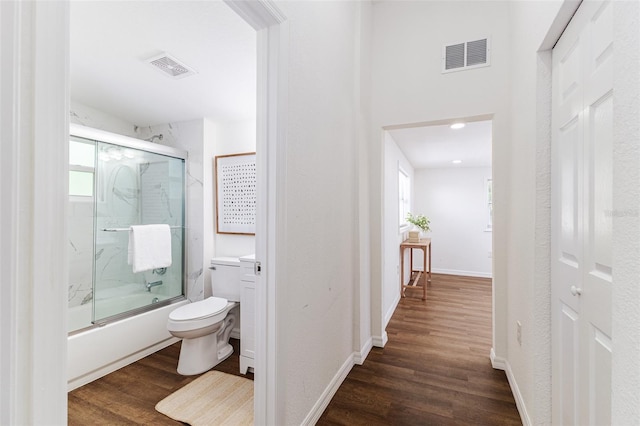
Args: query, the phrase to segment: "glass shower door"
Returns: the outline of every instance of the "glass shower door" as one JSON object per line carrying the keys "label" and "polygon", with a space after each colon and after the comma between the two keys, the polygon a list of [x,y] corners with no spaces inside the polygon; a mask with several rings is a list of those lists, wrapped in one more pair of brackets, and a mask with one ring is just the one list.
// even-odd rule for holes
{"label": "glass shower door", "polygon": [[[97,142],[96,184],[95,255],[93,313],[94,322],[103,322],[108,318],[122,316],[129,312],[148,308],[152,305],[183,295],[185,216],[185,159],[102,142]],[[144,224],[167,224],[171,226],[171,244],[172,266],[135,273],[128,261],[129,226]]]}

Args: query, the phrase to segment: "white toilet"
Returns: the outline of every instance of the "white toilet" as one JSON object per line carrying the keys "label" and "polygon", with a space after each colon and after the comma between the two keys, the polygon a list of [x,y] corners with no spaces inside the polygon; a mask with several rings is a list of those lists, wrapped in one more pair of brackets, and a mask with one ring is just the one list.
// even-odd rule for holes
{"label": "white toilet", "polygon": [[182,342],[177,371],[183,375],[193,375],[202,373],[210,369],[227,358],[233,353],[233,349],[229,342],[229,336],[237,320],[237,308],[240,298],[240,261],[236,258],[214,258],[211,262],[211,288],[213,296],[201,301],[190,303],[170,312],[167,328],[172,335],[183,339]]}

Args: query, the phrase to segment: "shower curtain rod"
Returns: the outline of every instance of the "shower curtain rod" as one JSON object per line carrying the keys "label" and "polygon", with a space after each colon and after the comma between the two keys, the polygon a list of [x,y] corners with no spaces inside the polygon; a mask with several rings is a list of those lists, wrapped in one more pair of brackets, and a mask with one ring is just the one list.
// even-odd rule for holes
{"label": "shower curtain rod", "polygon": [[[129,228],[102,228],[101,231],[110,232],[119,232],[128,231],[131,229]],[[183,228],[183,226],[170,226],[171,229],[174,229]]]}

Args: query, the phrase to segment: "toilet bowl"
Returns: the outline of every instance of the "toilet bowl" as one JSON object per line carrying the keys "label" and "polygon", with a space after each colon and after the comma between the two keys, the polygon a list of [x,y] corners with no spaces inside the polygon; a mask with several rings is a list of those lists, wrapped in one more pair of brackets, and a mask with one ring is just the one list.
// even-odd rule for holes
{"label": "toilet bowl", "polygon": [[230,356],[233,352],[233,348],[229,343],[229,336],[237,320],[237,314],[232,311],[238,304],[234,302],[230,302],[223,298],[211,297],[204,300],[185,305],[171,312],[167,325],[168,330],[174,337],[183,338],[178,365],[178,373],[184,375],[195,375],[207,371]]}
{"label": "toilet bowl", "polygon": [[203,373],[226,359],[233,353],[233,349],[229,342],[230,335],[239,318],[238,314],[240,294],[240,261],[236,258],[219,258],[211,260],[211,288],[213,296],[200,301],[189,303],[171,312],[167,324],[167,330],[174,336],[182,339],[177,372],[183,375],[193,375]]}

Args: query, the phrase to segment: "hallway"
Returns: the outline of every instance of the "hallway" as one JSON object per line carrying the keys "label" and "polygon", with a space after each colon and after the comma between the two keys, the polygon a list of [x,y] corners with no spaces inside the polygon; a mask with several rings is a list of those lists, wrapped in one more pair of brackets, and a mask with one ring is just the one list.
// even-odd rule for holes
{"label": "hallway", "polygon": [[489,358],[491,343],[491,280],[485,279],[434,274],[428,289],[427,301],[423,302],[417,297],[408,297],[401,300],[387,328],[389,340],[384,349],[374,348],[362,366],[354,366],[320,419],[317,425],[469,425],[520,425],[521,421],[505,373],[492,368]]}

